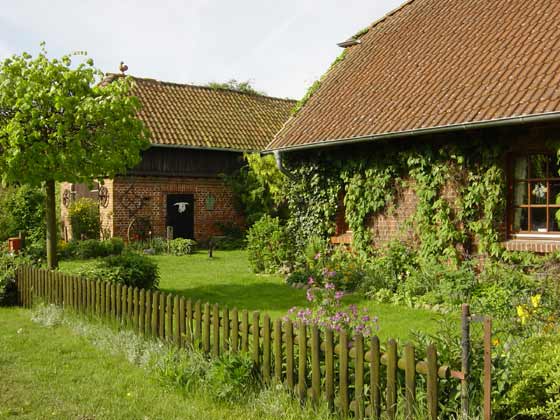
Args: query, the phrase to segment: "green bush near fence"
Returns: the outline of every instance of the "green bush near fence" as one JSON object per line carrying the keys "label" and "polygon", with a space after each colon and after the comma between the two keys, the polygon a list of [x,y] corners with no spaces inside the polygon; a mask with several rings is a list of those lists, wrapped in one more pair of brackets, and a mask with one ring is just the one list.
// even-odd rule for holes
{"label": "green bush near fence", "polygon": [[84,239],[98,239],[100,235],[100,220],[99,205],[99,201],[84,197],[78,199],[71,204],[68,209],[68,212],[72,229],[72,237],[77,240]]}
{"label": "green bush near fence", "polygon": [[99,280],[104,280],[128,286],[149,289],[157,288],[159,281],[159,270],[157,264],[148,257],[134,253],[125,253],[121,255],[107,257],[100,260],[93,266],[85,268],[80,274],[88,278]]}
{"label": "green bush near fence", "polygon": [[179,238],[175,238],[169,242],[169,250],[172,255],[179,256],[189,255],[193,253],[196,249],[197,242],[191,239]]}
{"label": "green bush near fence", "polygon": [[279,219],[265,215],[259,220],[249,229],[247,237],[247,247],[249,262],[255,272],[274,273],[278,271],[283,265],[290,260],[292,249],[291,242],[285,228],[280,223]]}
{"label": "green bush near fence", "polygon": [[71,241],[67,243],[63,242],[59,245],[59,253],[61,257],[67,259],[71,258],[84,259],[89,259],[121,254],[125,248],[124,241],[120,238],[115,237],[108,240],[103,240],[91,239],[76,241]]}

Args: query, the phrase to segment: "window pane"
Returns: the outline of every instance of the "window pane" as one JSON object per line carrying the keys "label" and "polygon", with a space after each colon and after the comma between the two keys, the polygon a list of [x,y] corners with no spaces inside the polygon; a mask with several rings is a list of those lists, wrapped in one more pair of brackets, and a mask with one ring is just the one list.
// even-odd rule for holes
{"label": "window pane", "polygon": [[515,159],[514,168],[514,179],[527,179],[528,177],[528,169],[527,158],[525,157],[519,157]]}
{"label": "window pane", "polygon": [[548,156],[543,154],[536,155],[530,155],[529,160],[530,158],[530,175],[529,173],[530,178],[546,178],[546,169],[548,158]]}
{"label": "window pane", "polygon": [[559,232],[560,230],[559,224],[560,220],[560,208],[550,208],[549,213],[550,211],[550,231],[555,232]]}
{"label": "window pane", "polygon": [[513,215],[513,231],[528,231],[528,208],[515,208]]}
{"label": "window pane", "polygon": [[531,204],[538,204],[542,205],[547,203],[547,188],[546,183],[542,182],[530,183],[531,195]]}
{"label": "window pane", "polygon": [[558,163],[558,158],[556,154],[549,156],[549,165],[548,176],[553,178],[557,178],[560,177],[560,166]]}
{"label": "window pane", "polygon": [[547,208],[531,208],[531,231],[536,232],[547,232],[546,209]]}

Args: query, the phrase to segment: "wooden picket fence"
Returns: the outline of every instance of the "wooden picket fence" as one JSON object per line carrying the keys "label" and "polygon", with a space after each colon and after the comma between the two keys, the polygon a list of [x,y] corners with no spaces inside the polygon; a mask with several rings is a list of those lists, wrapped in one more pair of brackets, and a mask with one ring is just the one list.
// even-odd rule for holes
{"label": "wooden picket fence", "polygon": [[29,267],[21,267],[16,274],[20,305],[31,308],[38,300],[87,314],[115,319],[142,335],[160,338],[181,347],[198,346],[205,352],[217,357],[224,352],[249,352],[265,383],[283,383],[301,399],[317,402],[322,398],[343,417],[396,419],[402,413],[406,419],[413,419],[419,407],[416,394],[421,383],[426,385],[424,412],[430,420],[438,417],[438,381],[459,378],[462,372],[453,372],[446,366],[438,365],[436,348],[431,344],[426,350],[427,360],[416,360],[414,346],[405,345],[400,357],[395,340],[388,340],[384,352],[377,336],[366,340],[360,334],[350,338],[345,332],[325,331],[299,323],[277,319],[273,320],[267,315],[262,316],[257,312],[240,311],[192,301],[183,297],[155,290],[144,290],[104,281],[89,280],[78,276]]}

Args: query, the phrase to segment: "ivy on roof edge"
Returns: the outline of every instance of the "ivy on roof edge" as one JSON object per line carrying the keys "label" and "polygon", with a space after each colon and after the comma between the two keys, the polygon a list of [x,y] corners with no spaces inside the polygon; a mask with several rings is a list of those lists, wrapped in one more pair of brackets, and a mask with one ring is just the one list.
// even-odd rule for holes
{"label": "ivy on roof edge", "polygon": [[346,54],[347,50],[345,49],[333,62],[329,67],[329,69],[317,80],[312,84],[305,94],[296,104],[292,109],[290,113],[293,117],[299,112],[312,96],[319,88],[321,84],[326,76],[335,66],[337,64],[343,60]]}

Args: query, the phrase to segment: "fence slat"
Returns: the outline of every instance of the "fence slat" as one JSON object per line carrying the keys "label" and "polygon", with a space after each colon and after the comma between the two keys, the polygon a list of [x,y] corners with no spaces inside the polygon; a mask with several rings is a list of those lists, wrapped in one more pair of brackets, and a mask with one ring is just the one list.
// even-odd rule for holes
{"label": "fence slat", "polygon": [[242,329],[241,344],[241,348],[242,352],[248,353],[249,349],[248,339],[249,331],[249,317],[248,312],[246,309],[242,311]]}
{"label": "fence slat", "polygon": [[263,361],[262,365],[263,379],[265,384],[269,384],[271,381],[271,322],[269,314],[265,314],[263,320]]}
{"label": "fence slat", "polygon": [[226,353],[229,349],[230,341],[230,322],[229,311],[227,307],[226,306],[223,310],[223,337],[222,337],[224,353],[225,351]]}
{"label": "fence slat", "polygon": [[153,299],[151,290],[147,290],[145,293],[145,310],[144,333],[147,337],[148,336],[152,335],[152,320],[153,316],[152,311],[152,301]]}
{"label": "fence slat", "polygon": [[213,307],[212,324],[213,324],[212,339],[213,337],[212,344],[213,342],[212,348],[212,352],[213,356],[217,358],[220,354],[220,318],[219,307],[216,303]]}
{"label": "fence slat", "polygon": [[319,329],[317,325],[313,325],[311,335],[311,356],[312,384],[312,398],[315,404],[319,403],[321,384],[321,374],[320,363],[321,359],[320,346],[320,334]]}
{"label": "fence slat", "polygon": [[164,292],[160,292],[159,297],[159,311],[158,318],[159,322],[158,329],[158,337],[162,340],[166,339],[165,338],[165,334],[166,312],[166,293]]}
{"label": "fence slat", "polygon": [[252,333],[253,337],[252,346],[252,359],[255,365],[260,369],[260,313],[256,310],[253,314]]}
{"label": "fence slat", "polygon": [[405,411],[405,416],[407,420],[411,420],[415,418],[414,414],[416,395],[416,368],[415,353],[413,345],[409,344],[404,347],[405,367],[405,398],[406,402]]}
{"label": "fence slat", "polygon": [[427,393],[428,413],[429,419],[433,420],[437,420],[438,406],[438,383],[437,354],[435,346],[432,344],[427,347],[427,362],[428,366],[427,379]]}
{"label": "fence slat", "polygon": [[138,298],[138,330],[143,336],[145,333],[145,328],[146,306],[146,293],[144,289],[140,289],[139,291]]}
{"label": "fence slat", "polygon": [[362,335],[358,334],[354,339],[354,347],[356,355],[355,360],[355,400],[356,408],[355,415],[357,419],[363,419],[365,415],[364,400],[364,340]]}
{"label": "fence slat", "polygon": [[298,374],[298,395],[301,401],[304,401],[306,397],[307,391],[306,381],[307,377],[306,366],[307,368],[307,331],[305,323],[299,320],[298,327],[298,349],[299,353]]}
{"label": "fence slat", "polygon": [[239,323],[238,312],[237,308],[233,308],[232,313],[231,311],[232,325],[231,338],[232,336],[231,344],[231,348],[232,352],[236,353],[239,349]]}
{"label": "fence slat", "polygon": [[134,325],[135,324],[134,319],[134,288],[131,286],[128,287],[127,300],[127,325],[130,327]]}
{"label": "fence slat", "polygon": [[274,341],[273,339],[274,347],[274,376],[276,383],[282,383],[282,322],[280,318],[277,318],[274,322]]}
{"label": "fence slat", "polygon": [[339,335],[339,345],[340,349],[339,362],[339,389],[340,409],[342,417],[347,417],[349,412],[348,368],[349,357],[348,352],[348,337],[346,331],[341,331]]}
{"label": "fence slat", "polygon": [[195,326],[194,331],[195,335],[194,337],[197,344],[197,345],[201,345],[202,341],[202,321],[201,304],[198,300],[195,304]]}
{"label": "fence slat", "polygon": [[141,331],[140,330],[140,310],[141,306],[140,299],[140,292],[138,288],[134,286],[133,293],[133,320],[132,325],[133,323],[133,329],[137,332]]}
{"label": "fence slat", "polygon": [[387,386],[386,391],[387,415],[388,419],[392,420],[396,418],[397,400],[397,371],[398,367],[397,364],[398,360],[397,353],[397,345],[395,340],[390,339],[387,344]]}
{"label": "fence slat", "polygon": [[118,321],[122,318],[122,286],[121,284],[117,284],[116,289],[116,317]]}
{"label": "fence slat", "polygon": [[173,302],[171,294],[167,294],[166,297],[165,313],[166,317],[165,328],[165,338],[168,342],[173,340]]}
{"label": "fence slat", "polygon": [[159,335],[159,292],[154,291],[152,295],[150,304],[151,306],[151,335],[154,337],[158,337]]}
{"label": "fence slat", "polygon": [[204,306],[204,314],[203,318],[204,318],[203,322],[204,326],[203,327],[204,331],[203,336],[203,350],[206,354],[210,352],[210,306],[208,302]]}
{"label": "fence slat", "polygon": [[325,347],[325,396],[328,406],[331,411],[334,410],[334,392],[335,388],[334,383],[334,352],[333,331],[329,329],[325,333],[324,339]]}
{"label": "fence slat", "polygon": [[186,312],[185,297],[180,297],[178,301],[177,315],[178,327],[178,344],[182,349],[185,345],[185,332]]}
{"label": "fence slat", "polygon": [[186,339],[186,343],[189,347],[193,345],[193,311],[192,300],[188,299],[186,303],[186,322],[185,329]]}
{"label": "fence slat", "polygon": [[285,325],[286,347],[286,382],[290,392],[294,391],[295,384],[294,371],[294,344],[293,323],[291,320],[287,320]]}

